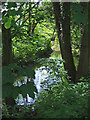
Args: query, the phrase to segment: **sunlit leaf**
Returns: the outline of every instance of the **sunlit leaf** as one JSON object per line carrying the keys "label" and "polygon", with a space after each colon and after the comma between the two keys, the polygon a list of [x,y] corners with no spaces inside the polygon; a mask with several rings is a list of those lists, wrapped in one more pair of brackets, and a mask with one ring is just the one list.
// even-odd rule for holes
{"label": "sunlit leaf", "polygon": [[7,20],[8,21],[4,20],[6,21],[4,25],[6,29],[9,29],[11,26],[12,16],[9,17],[11,18],[6,18]]}

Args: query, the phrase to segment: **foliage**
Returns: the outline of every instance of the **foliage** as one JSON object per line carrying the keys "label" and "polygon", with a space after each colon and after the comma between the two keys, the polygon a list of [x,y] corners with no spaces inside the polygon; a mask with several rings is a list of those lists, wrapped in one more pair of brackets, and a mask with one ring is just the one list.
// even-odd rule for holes
{"label": "foliage", "polygon": [[73,25],[72,23],[71,28],[71,36],[72,40],[71,41],[72,47],[72,51],[75,65],[77,67],[79,59],[80,51],[81,41],[82,35],[82,31],[81,26],[83,25],[78,24],[80,25],[75,24],[77,25]]}
{"label": "foliage", "polygon": [[88,6],[87,8],[88,4],[89,3],[85,3],[85,4],[81,2],[73,3],[73,1],[70,5],[71,13],[71,27],[70,25],[71,31],[71,36],[72,50],[74,61],[76,68],[76,70],[78,65],[80,53],[81,42],[84,32],[84,28],[85,30],[84,26],[87,26],[88,22]]}
{"label": "foliage", "polygon": [[[2,86],[3,84],[2,88],[3,94],[2,93],[3,97],[2,95],[3,98],[8,97],[13,97],[14,99],[17,98],[18,94],[22,93],[21,94],[24,96],[22,97],[26,97],[28,92],[29,96],[30,94],[30,97],[34,98],[35,97],[34,92],[37,92],[36,88],[34,84],[34,82],[30,81],[27,80],[25,84],[24,78],[25,80],[25,76],[27,76],[29,78],[34,78],[34,70],[33,70],[30,68],[25,66],[21,67],[16,64],[11,64],[8,66],[4,66],[2,69]],[[19,82],[19,86],[18,84]]]}
{"label": "foliage", "polygon": [[[50,58],[61,59],[61,56],[60,51],[53,51],[51,54]],[[57,48],[57,47],[56,46],[56,48]]]}
{"label": "foliage", "polygon": [[[2,116],[4,118],[27,118],[29,116],[31,119],[32,115],[32,107],[30,106],[31,107],[27,106],[19,106],[15,105],[13,108],[10,106],[6,106],[5,102],[4,104],[3,102]],[[12,109],[12,114],[10,114],[8,110],[11,109]],[[30,111],[30,115],[29,113]]]}
{"label": "foliage", "polygon": [[[22,62],[27,62],[36,60],[38,58],[45,57],[49,57],[51,52],[52,52],[50,38],[48,34],[48,31],[44,36],[44,32],[41,33],[42,29],[40,25],[37,25],[36,32],[35,34],[31,34],[30,36],[27,35],[21,37],[21,39],[19,35],[19,37],[15,37],[13,40],[14,57],[14,59],[19,61]],[[48,30],[45,26],[44,29],[44,30]]]}
{"label": "foliage", "polygon": [[[10,108],[10,105],[9,107],[4,104],[3,107],[3,116],[6,117],[10,117],[21,118],[25,117],[34,118],[88,118],[88,83],[87,79],[81,78],[80,81],[85,81],[83,82],[75,84],[77,85],[72,84],[68,84],[69,78],[66,71],[64,70],[63,65],[63,60],[47,59],[42,59],[38,61],[37,58],[48,58],[52,52],[51,45],[52,47],[51,40],[53,33],[54,28],[55,30],[55,24],[53,12],[52,8],[52,4],[49,2],[42,2],[42,4],[38,4],[38,2],[29,2],[19,3],[13,2],[9,2],[7,3],[2,3],[2,9],[3,7],[2,14],[2,23],[6,29],[11,29],[12,44],[13,52],[13,59],[18,63],[31,62],[36,60],[39,63],[44,66],[41,70],[43,69],[47,70],[48,77],[46,77],[46,81],[42,81],[42,86],[46,85],[48,87],[42,91],[39,97],[34,106],[34,110],[33,112],[31,107],[19,106],[14,106],[14,108]],[[3,94],[2,98],[10,97],[8,98],[13,97],[15,100],[20,92],[25,98],[28,93],[33,99],[35,96],[34,92],[37,92],[36,88],[33,81],[31,82],[28,78],[34,78],[35,73],[34,72],[30,67],[22,66],[23,67],[16,65],[18,64],[11,64],[8,66],[3,67],[2,72],[2,78],[3,84],[2,82],[3,88],[2,86]],[[71,26],[72,51],[74,58],[76,67],[78,63],[78,57],[80,54],[80,49],[79,51],[80,45],[81,47],[80,40],[82,35],[83,25],[87,25],[87,7],[80,3],[71,3]],[[25,83],[24,79],[27,75],[27,81]],[[63,20],[64,19],[62,10],[61,12]],[[12,113],[11,115],[9,109],[12,109]],[[52,81],[54,81],[50,84],[48,84]],[[58,40],[57,37],[56,35],[56,40]],[[60,9],[63,10],[63,8]]]}
{"label": "foliage", "polygon": [[[48,57],[52,51],[51,47],[50,36],[50,35],[52,35],[53,26],[52,28],[51,24],[54,23],[54,18],[52,10],[52,4],[47,2],[46,3],[32,2],[24,3],[17,3],[10,2],[6,3],[3,3],[2,6],[3,10],[2,11],[3,18],[2,16],[2,24],[4,24],[5,28],[8,29],[10,28],[11,30],[12,39],[13,43],[13,56],[15,61],[17,62],[17,61],[21,63],[35,60],[36,59],[39,57]],[[44,21],[48,22],[46,24],[46,25],[42,23],[46,23]],[[50,21],[52,22],[50,25]],[[41,31],[43,30],[44,32]],[[52,25],[54,26],[56,25]],[[51,33],[49,33],[50,31]],[[44,5],[45,4],[45,7]],[[49,10],[46,10],[47,9]]]}
{"label": "foliage", "polygon": [[[8,118],[30,118],[34,119],[39,118],[55,118],[53,119],[59,118],[63,119],[64,118],[69,118],[67,119],[75,118],[88,119],[88,99],[89,95],[88,93],[89,91],[88,86],[88,82],[82,82],[75,84],[66,84],[65,81],[62,85],[62,82],[61,82],[56,85],[52,87],[52,89],[48,90],[50,89],[46,90],[46,89],[41,92],[37,100],[34,105],[29,107],[30,106],[14,106],[14,108],[10,108],[9,106],[9,109],[13,109],[12,112],[12,114],[9,114],[7,107],[4,103],[3,106],[3,117]],[[83,79],[86,81],[88,81],[88,79]],[[33,108],[35,109],[32,109]]]}
{"label": "foliage", "polygon": [[21,17],[22,11],[21,7],[20,9],[17,9],[18,5],[19,4],[14,2],[13,4],[13,2],[9,2],[7,3],[3,3],[2,6],[3,11],[2,12],[2,25],[3,23],[6,29],[7,29],[11,27],[11,26],[16,27],[15,19],[15,15],[16,16],[20,15]]}
{"label": "foliage", "polygon": [[83,82],[76,84],[62,85],[62,83],[60,83],[55,86],[49,91],[50,90],[46,91],[44,90],[40,95],[38,99],[38,100],[35,105],[35,109],[38,111],[37,116],[37,118],[70,118],[68,119],[73,118],[88,118],[88,95],[89,97],[88,92],[88,82],[83,83]]}
{"label": "foliage", "polygon": [[[87,14],[87,8],[84,4],[83,6],[83,3],[78,3],[80,2],[76,3],[71,3],[72,15],[73,13],[72,18],[73,22],[75,22],[77,24],[87,24],[88,14],[87,16],[88,12]],[[87,2],[86,4],[88,4]]]}

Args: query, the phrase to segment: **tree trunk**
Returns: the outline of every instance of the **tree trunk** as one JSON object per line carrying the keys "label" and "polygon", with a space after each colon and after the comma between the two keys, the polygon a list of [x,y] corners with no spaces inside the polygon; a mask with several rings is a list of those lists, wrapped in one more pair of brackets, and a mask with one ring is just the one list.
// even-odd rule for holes
{"label": "tree trunk", "polygon": [[[63,19],[61,15],[62,14],[60,8],[60,3],[56,2],[51,3],[53,4],[54,11],[56,23],[57,31],[60,45],[61,53],[63,60],[65,61],[64,66],[65,70],[67,71],[71,81],[75,83],[75,79],[76,71],[75,66],[73,60],[72,52],[71,48],[71,44],[70,29],[70,3],[63,3]],[[61,26],[62,23],[62,28]]]}
{"label": "tree trunk", "polygon": [[2,26],[2,41],[3,45],[2,52],[2,65],[5,66],[11,63],[12,61],[12,45],[11,32],[10,28],[8,29],[5,28],[3,24]]}
{"label": "tree trunk", "polygon": [[[80,77],[84,77],[88,76],[88,70],[89,66],[90,62],[89,64],[90,60],[90,39],[89,41],[90,37],[89,29],[87,29],[89,25],[90,27],[90,22],[88,18],[88,24],[84,25],[82,26],[84,26],[83,31],[83,35],[81,39],[81,44],[80,51],[79,62],[77,70],[76,80],[78,81],[78,79],[82,78]],[[84,9],[90,9],[89,7],[90,6],[89,3],[81,3],[81,4],[84,8]],[[89,14],[89,12],[90,10],[88,12],[88,16]]]}
{"label": "tree trunk", "polygon": [[[3,48],[2,53],[2,65],[5,66],[9,65],[12,61],[12,45],[11,32],[10,28],[8,29],[5,28],[3,24],[2,26],[2,40],[3,46],[2,50]],[[5,101],[6,105],[13,106],[15,105],[15,100],[12,98],[5,98]]]}
{"label": "tree trunk", "polygon": [[61,24],[61,16],[60,12],[61,14],[60,3],[54,2],[52,2],[54,10],[55,18],[56,25],[57,31],[59,42],[61,53],[61,54],[63,58],[62,45],[61,46],[62,43],[62,32],[60,24]]}
{"label": "tree trunk", "polygon": [[90,2],[88,2],[88,54],[89,66],[88,73],[90,77],[90,13],[89,15],[90,11]]}
{"label": "tree trunk", "polygon": [[77,80],[83,76],[86,76],[88,72],[88,67],[89,63],[88,59],[89,61],[88,56],[88,37],[86,29],[82,37],[81,42],[80,54],[79,59],[79,64],[78,65],[76,78]]}

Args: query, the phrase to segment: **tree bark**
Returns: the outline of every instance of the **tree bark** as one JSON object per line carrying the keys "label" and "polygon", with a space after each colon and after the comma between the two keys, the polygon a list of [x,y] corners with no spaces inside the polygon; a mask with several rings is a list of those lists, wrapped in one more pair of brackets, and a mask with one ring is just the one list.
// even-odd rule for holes
{"label": "tree bark", "polygon": [[87,76],[88,72],[89,61],[88,57],[89,53],[88,55],[88,48],[89,50],[88,46],[89,48],[88,43],[88,35],[86,29],[84,29],[84,31],[81,41],[80,54],[79,58],[79,62],[77,70],[76,80],[78,81],[78,78],[79,80],[82,76],[83,77]]}
{"label": "tree bark", "polygon": [[82,2],[81,4],[85,10],[86,8],[88,12],[87,14],[89,15],[88,18],[88,25],[87,23],[82,26],[84,26],[83,29],[83,35],[81,39],[81,44],[80,51],[79,62],[77,70],[76,80],[78,81],[81,77],[85,77],[89,75],[88,72],[89,67],[90,63],[90,33],[88,27],[89,25],[90,27],[90,19],[89,21],[90,17],[89,13],[90,11],[90,7],[89,9],[90,4],[88,3],[84,3]]}
{"label": "tree bark", "polygon": [[[10,28],[8,29],[5,28],[3,24],[2,27],[2,41],[3,45],[2,52],[2,65],[4,66],[8,66],[12,61],[12,44],[11,33],[11,29]],[[12,98],[5,98],[5,101],[6,105],[14,106],[15,104],[15,100]]]}
{"label": "tree bark", "polygon": [[90,11],[90,2],[88,2],[88,56],[89,64],[88,73],[90,77],[90,13],[89,15]]}
{"label": "tree bark", "polygon": [[2,41],[3,45],[2,50],[2,65],[5,66],[6,66],[12,62],[12,45],[11,32],[10,28],[8,29],[5,28],[3,24],[2,26]]}
{"label": "tree bark", "polygon": [[[64,66],[65,70],[67,71],[71,81],[75,83],[75,79],[76,71],[75,66],[73,60],[71,45],[71,41],[70,30],[70,3],[63,3],[63,19],[62,17],[60,7],[60,3],[56,2],[51,3],[53,4],[54,11],[56,24],[58,36],[60,45],[61,53],[63,60],[65,61]],[[62,23],[62,28],[61,26]]]}

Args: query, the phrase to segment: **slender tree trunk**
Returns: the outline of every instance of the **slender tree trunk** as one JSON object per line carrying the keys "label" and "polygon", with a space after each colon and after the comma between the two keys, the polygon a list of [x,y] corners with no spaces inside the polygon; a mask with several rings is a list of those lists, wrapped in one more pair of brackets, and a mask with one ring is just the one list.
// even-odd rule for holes
{"label": "slender tree trunk", "polygon": [[10,28],[8,29],[5,28],[3,24],[2,26],[2,40],[3,46],[2,50],[3,48],[2,53],[2,65],[5,66],[11,63],[12,61],[12,45],[11,32]]}
{"label": "slender tree trunk", "polygon": [[[71,45],[70,29],[70,3],[63,3],[63,17],[62,19],[61,14],[62,14],[60,8],[60,3],[56,2],[51,3],[53,4],[54,11],[56,23],[57,30],[60,46],[62,58],[63,58],[65,62],[64,65],[65,70],[67,70],[69,76],[71,81],[75,83],[75,79],[76,71],[75,66],[73,60]],[[61,26],[62,23],[62,28]]]}

